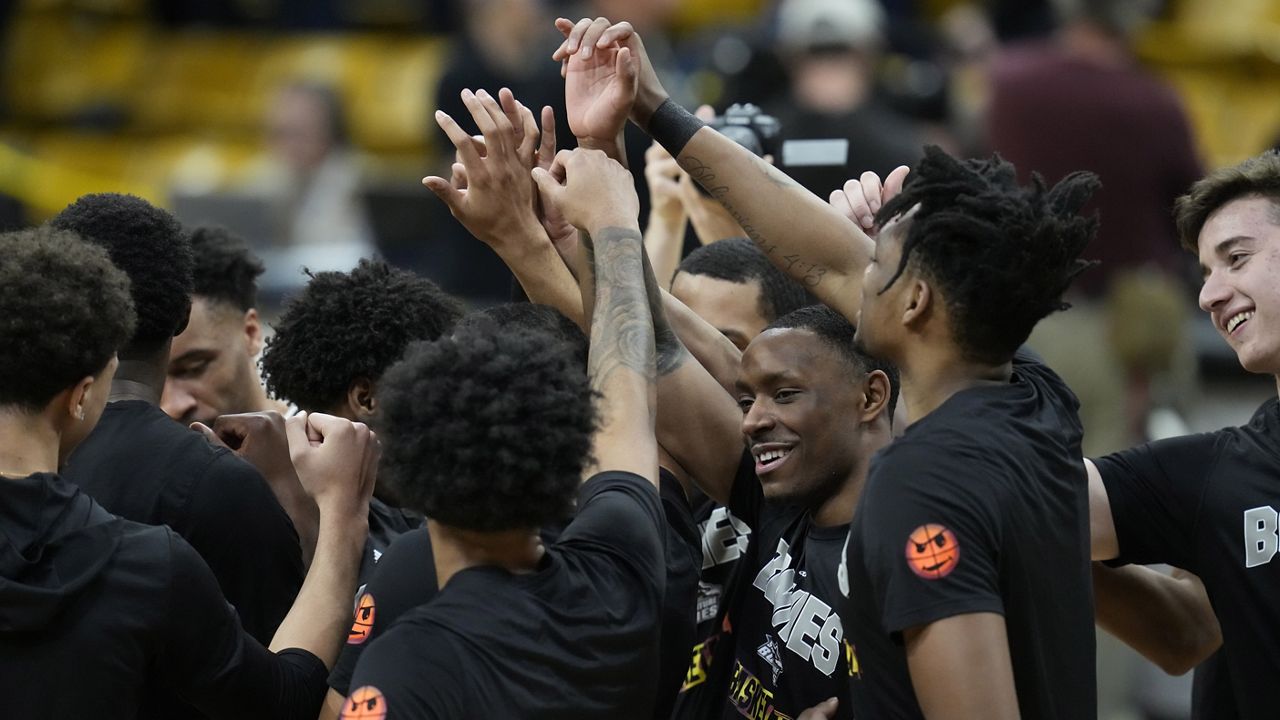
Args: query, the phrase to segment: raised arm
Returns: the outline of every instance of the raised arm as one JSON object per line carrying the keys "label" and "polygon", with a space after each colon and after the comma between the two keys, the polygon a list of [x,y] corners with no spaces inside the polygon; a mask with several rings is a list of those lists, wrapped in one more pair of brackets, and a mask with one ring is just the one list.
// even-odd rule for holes
{"label": "raised arm", "polygon": [[1094,563],[1093,570],[1095,612],[1098,626],[1120,639],[1171,675],[1183,675],[1212,655],[1222,644],[1221,630],[1203,585],[1196,576],[1177,569],[1171,577],[1151,568],[1133,565],[1116,568]]}
{"label": "raised arm", "polygon": [[588,235],[593,255],[594,305],[591,314],[591,345],[588,368],[593,389],[598,393],[600,423],[594,442],[594,467],[587,471],[624,470],[646,477],[657,485],[658,456],[654,429],[656,409],[655,376],[656,350],[643,270],[644,249],[637,218],[639,208],[630,173],[600,151],[583,149],[563,154],[564,185],[541,167],[533,171],[543,201],[553,204],[566,220]]}
{"label": "raised arm", "polygon": [[[711,193],[777,266],[806,286],[820,299],[852,320],[859,310],[862,275],[873,251],[872,241],[861,229],[828,204],[737,143],[711,129],[671,101],[648,60],[642,42],[627,22],[610,25],[606,21],[582,22],[573,27],[563,20],[556,22],[567,38],[553,58],[566,61],[567,82],[571,81],[575,70],[574,56],[616,47],[627,48],[638,61],[638,88],[635,101],[628,107],[614,105],[609,110],[626,114],[673,155],[685,171]],[[601,90],[588,98],[593,110],[626,100],[621,93],[605,93],[604,70],[593,69],[593,78]],[[567,103],[573,104],[585,101],[567,94]]]}

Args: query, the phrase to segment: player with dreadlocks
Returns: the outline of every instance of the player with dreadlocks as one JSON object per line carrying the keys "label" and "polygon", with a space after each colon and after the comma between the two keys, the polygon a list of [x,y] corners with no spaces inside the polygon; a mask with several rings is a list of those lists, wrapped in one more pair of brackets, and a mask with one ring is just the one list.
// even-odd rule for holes
{"label": "player with dreadlocks", "polygon": [[[670,101],[630,24],[599,19],[556,23],[567,39],[552,57],[566,62],[568,112],[588,107],[593,115],[626,114],[667,149],[690,175],[719,200],[774,263],[807,286],[821,301],[857,323],[859,340],[867,351],[899,367],[909,426],[904,435],[874,458],[851,525],[842,575],[853,710],[858,717],[1092,717],[1096,714],[1087,485],[1080,453],[1081,431],[1075,397],[1056,374],[1018,349],[1040,318],[1062,307],[1061,293],[1084,266],[1077,257],[1094,233],[1097,222],[1077,214],[1098,184],[1090,175],[1072,175],[1053,188],[1018,186],[1011,166],[999,160],[960,162],[931,147],[905,190],[894,199],[906,176],[905,167],[890,173],[885,186],[870,172],[825,202]],[[794,602],[788,635],[802,640],[813,623]],[[838,703],[834,697],[805,714],[830,718]],[[575,71],[594,82],[575,82]],[[634,94],[617,91],[634,82]],[[880,228],[874,241],[865,232]]]}

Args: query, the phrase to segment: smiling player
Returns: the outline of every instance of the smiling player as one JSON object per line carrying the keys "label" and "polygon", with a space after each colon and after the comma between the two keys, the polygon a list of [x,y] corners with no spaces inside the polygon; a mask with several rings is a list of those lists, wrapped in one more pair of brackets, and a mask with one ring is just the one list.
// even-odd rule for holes
{"label": "smiling player", "polygon": [[[1271,718],[1280,706],[1280,686],[1273,681],[1280,669],[1280,608],[1276,601],[1280,583],[1278,515],[1280,504],[1280,405],[1271,397],[1244,426],[1150,443],[1089,462],[1094,559],[1126,563],[1166,563],[1196,573],[1202,580],[1222,630],[1222,660],[1231,679],[1231,690],[1241,718]],[[1178,201],[1176,214],[1182,243],[1198,255],[1205,279],[1198,301],[1248,372],[1276,376],[1280,388],[1280,197],[1280,154],[1270,152],[1209,174]],[[1205,699],[1212,705],[1227,698]]]}

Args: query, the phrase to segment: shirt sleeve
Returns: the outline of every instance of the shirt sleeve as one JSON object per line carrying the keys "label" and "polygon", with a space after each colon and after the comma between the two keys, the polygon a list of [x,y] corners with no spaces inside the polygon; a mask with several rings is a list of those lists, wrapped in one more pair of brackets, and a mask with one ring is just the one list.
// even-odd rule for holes
{"label": "shirt sleeve", "polygon": [[1119,556],[1110,563],[1116,565],[1131,563],[1147,564],[1164,563],[1199,573],[1195,560],[1195,524],[1209,476],[1218,455],[1215,434],[1200,434],[1153,442],[1094,460],[1106,489],[1119,545]]}
{"label": "shirt sleeve", "polygon": [[289,649],[274,654],[243,631],[233,608],[224,600],[215,577],[198,554],[182,538],[170,532],[171,570],[168,606],[170,613],[162,638],[162,648],[157,666],[172,687],[186,700],[211,716],[314,719],[318,714],[326,691],[326,668],[318,657],[302,649]]}
{"label": "shirt sleeve", "polygon": [[268,644],[282,620],[291,608],[305,576],[299,539],[292,523],[259,473],[252,466],[229,453],[219,453],[195,485],[186,510],[189,522],[185,536],[205,560],[217,579],[223,594],[236,609],[245,630],[262,644]]}
{"label": "shirt sleeve", "polygon": [[656,588],[662,588],[665,575],[664,517],[657,489],[647,479],[628,472],[606,471],[595,475],[582,485],[579,491],[577,513],[561,535],[557,545],[564,548],[573,548],[593,552],[603,552],[631,567],[641,578],[654,580]]}
{"label": "shirt sleeve", "polygon": [[978,463],[953,460],[942,464],[919,444],[894,445],[877,459],[876,482],[868,486],[858,512],[863,516],[862,540],[869,579],[885,629],[895,635],[908,628],[923,625],[957,615],[981,612],[1004,613],[999,586],[999,553],[1002,531],[1000,512],[992,493],[984,493],[980,482],[968,482],[967,475],[979,480],[983,476]]}
{"label": "shirt sleeve", "polygon": [[466,684],[447,640],[441,637],[432,637],[430,642],[415,641],[399,630],[390,630],[364,653],[351,681],[352,689],[344,701],[343,716],[377,718],[388,720],[411,718],[415,720],[449,720],[474,716],[473,708],[465,707],[462,694]]}

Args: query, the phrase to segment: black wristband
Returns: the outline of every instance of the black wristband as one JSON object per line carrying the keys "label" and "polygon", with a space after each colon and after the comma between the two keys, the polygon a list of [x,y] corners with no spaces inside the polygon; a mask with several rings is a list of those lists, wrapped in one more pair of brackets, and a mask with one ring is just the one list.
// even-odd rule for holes
{"label": "black wristband", "polygon": [[651,117],[647,131],[650,137],[666,149],[673,158],[677,158],[688,142],[698,130],[705,126],[704,122],[669,98],[655,110]]}

